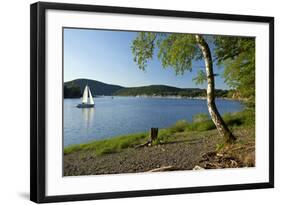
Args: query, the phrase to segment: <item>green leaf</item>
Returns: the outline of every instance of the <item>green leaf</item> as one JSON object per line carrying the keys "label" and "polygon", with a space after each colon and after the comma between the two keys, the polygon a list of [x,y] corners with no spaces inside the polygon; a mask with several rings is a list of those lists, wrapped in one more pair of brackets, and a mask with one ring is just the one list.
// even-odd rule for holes
{"label": "green leaf", "polygon": [[196,84],[196,85],[200,84],[204,84],[202,83],[206,82],[207,78],[206,73],[204,71],[200,70],[198,70],[197,75],[197,76],[192,79]]}

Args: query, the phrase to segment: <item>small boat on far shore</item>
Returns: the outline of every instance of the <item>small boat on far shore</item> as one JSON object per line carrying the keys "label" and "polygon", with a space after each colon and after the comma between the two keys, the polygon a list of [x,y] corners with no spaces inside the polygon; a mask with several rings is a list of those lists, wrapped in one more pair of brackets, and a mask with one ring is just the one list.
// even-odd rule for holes
{"label": "small boat on far shore", "polygon": [[82,103],[77,105],[77,108],[93,108],[95,104],[90,90],[87,84],[84,90],[82,99]]}

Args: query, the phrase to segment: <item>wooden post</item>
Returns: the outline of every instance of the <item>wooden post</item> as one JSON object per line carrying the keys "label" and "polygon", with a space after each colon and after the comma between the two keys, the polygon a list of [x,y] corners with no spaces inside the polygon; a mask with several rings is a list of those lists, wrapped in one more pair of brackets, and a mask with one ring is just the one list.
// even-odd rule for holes
{"label": "wooden post", "polygon": [[139,148],[146,146],[151,146],[154,140],[155,141],[157,139],[158,135],[158,128],[151,128],[150,133],[150,135],[148,141],[143,144],[142,144],[135,146],[136,149]]}
{"label": "wooden post", "polygon": [[158,135],[158,128],[151,128],[150,135],[149,144],[147,145],[151,146],[154,140],[155,141],[157,139]]}

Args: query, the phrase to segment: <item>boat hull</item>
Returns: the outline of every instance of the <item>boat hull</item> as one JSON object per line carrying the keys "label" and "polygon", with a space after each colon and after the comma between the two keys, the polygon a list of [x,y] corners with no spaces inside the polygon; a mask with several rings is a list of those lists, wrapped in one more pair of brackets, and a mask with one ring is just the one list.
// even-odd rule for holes
{"label": "boat hull", "polygon": [[94,106],[94,104],[79,104],[75,107],[80,108],[93,108]]}

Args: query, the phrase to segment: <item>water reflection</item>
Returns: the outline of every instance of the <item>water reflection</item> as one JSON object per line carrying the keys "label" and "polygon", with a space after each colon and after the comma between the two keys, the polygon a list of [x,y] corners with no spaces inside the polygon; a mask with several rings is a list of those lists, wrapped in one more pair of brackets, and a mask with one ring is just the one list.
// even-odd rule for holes
{"label": "water reflection", "polygon": [[94,108],[85,108],[80,110],[82,110],[82,115],[84,123],[83,124],[85,125],[85,129],[87,132],[90,128],[93,121],[94,115]]}

